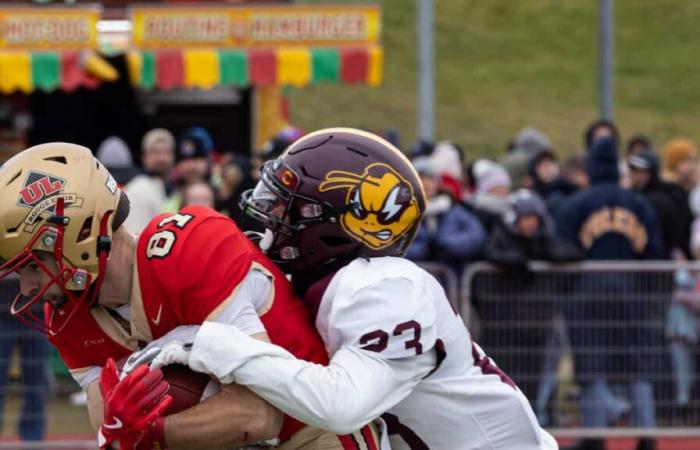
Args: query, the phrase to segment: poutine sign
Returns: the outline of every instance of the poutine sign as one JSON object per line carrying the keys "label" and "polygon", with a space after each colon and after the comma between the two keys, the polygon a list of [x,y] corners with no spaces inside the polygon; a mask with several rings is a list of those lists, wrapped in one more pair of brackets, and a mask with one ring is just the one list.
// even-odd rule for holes
{"label": "poutine sign", "polygon": [[313,6],[263,7],[154,7],[143,6],[130,8],[130,15],[133,26],[133,44],[138,48],[170,48],[188,46],[227,47],[272,47],[284,45],[329,46],[377,44],[380,38],[381,8],[373,6]]}
{"label": "poutine sign", "polygon": [[32,8],[12,7],[0,8],[0,49],[14,49],[33,50],[42,49],[71,50],[97,47],[97,24],[102,10],[97,5],[77,8],[50,7],[40,8]]}

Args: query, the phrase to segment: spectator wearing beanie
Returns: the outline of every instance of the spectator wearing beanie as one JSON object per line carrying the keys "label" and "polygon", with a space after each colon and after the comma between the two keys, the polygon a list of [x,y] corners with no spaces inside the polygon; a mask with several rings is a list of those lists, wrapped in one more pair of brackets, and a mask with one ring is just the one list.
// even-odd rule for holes
{"label": "spectator wearing beanie", "polygon": [[486,233],[480,221],[453,199],[452,195],[440,190],[439,176],[435,171],[431,161],[426,157],[414,159],[414,164],[423,183],[427,199],[427,204],[425,213],[415,240],[406,255],[407,258],[418,261],[439,261],[450,265],[459,275],[467,262],[480,258],[486,239]]}
{"label": "spectator wearing beanie", "polygon": [[529,163],[533,156],[544,151],[551,151],[552,147],[550,139],[541,131],[533,127],[526,127],[518,132],[507,154],[501,159],[501,163],[507,171],[516,188],[532,188],[533,186],[531,177],[529,171]]}
{"label": "spectator wearing beanie", "polygon": [[131,151],[125,141],[117,136],[110,136],[101,143],[96,153],[97,159],[108,169],[110,173],[115,179],[120,187],[122,187],[138,174],[138,170],[134,166]]}
{"label": "spectator wearing beanie", "polygon": [[663,159],[665,174],[668,178],[668,181],[678,184],[688,192],[694,188],[696,183],[697,165],[697,159],[698,153],[697,148],[693,142],[684,138],[678,138],[668,142],[664,148],[663,155]]}
{"label": "spectator wearing beanie", "polygon": [[489,160],[483,159],[474,162],[471,167],[471,171],[474,181],[476,189],[474,195],[466,199],[463,203],[467,209],[479,219],[489,234],[501,217],[509,208],[508,201],[508,195],[510,191],[511,183],[510,177],[503,167],[499,164]]}
{"label": "spectator wearing beanie", "polygon": [[690,210],[686,202],[687,194],[677,185],[660,180],[659,158],[650,150],[644,150],[627,157],[631,185],[631,189],[643,195],[655,211],[661,233],[663,246],[660,257],[664,259],[670,259],[675,251],[681,251],[686,259],[690,256],[689,241],[689,226],[682,225],[692,220]]}
{"label": "spectator wearing beanie", "polygon": [[167,200],[163,207],[163,212],[177,212],[182,206],[182,190],[188,185],[197,182],[207,182],[217,187],[219,183],[212,178],[214,143],[208,132],[203,127],[192,127],[185,131],[181,136],[176,149],[176,164],[172,174],[177,189]]}
{"label": "spectator wearing beanie", "polygon": [[462,174],[463,160],[463,150],[456,144],[450,141],[439,141],[436,145],[432,153],[429,157],[435,171],[439,178],[442,189],[450,193],[456,201],[461,201],[463,197]]}
{"label": "spectator wearing beanie", "polygon": [[545,204],[537,194],[529,190],[522,189],[508,196],[511,209],[506,213],[490,238],[485,251],[486,259],[502,266],[512,268],[524,268],[528,261],[535,260],[566,262],[581,260],[583,256],[582,252],[570,243],[562,240],[556,236],[554,222],[547,210]]}
{"label": "spectator wearing beanie", "polygon": [[[522,189],[510,195],[509,200],[511,208],[504,216],[490,237],[485,249],[485,259],[510,271],[507,284],[494,289],[504,289],[504,298],[513,298],[512,292],[518,292],[528,298],[536,298],[536,293],[546,292],[548,280],[542,277],[534,277],[526,271],[528,261],[539,260],[557,262],[569,262],[581,260],[584,254],[573,245],[556,237],[553,221],[542,199],[534,192]],[[515,381],[532,404],[535,405],[543,365],[545,344],[550,331],[547,327],[529,327],[516,333],[507,333],[504,337],[503,328],[498,326],[489,327],[489,324],[504,324],[517,321],[530,321],[545,324],[551,323],[554,316],[554,303],[550,301],[538,301],[535,308],[532,302],[487,302],[480,302],[480,313],[484,329],[481,341],[487,347],[508,349],[497,355],[492,355],[498,363]]]}

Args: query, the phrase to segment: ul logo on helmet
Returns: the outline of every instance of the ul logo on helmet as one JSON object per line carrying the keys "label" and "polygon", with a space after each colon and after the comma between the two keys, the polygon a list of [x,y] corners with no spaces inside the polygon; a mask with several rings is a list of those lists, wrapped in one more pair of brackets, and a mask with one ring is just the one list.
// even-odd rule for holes
{"label": "ul logo on helmet", "polygon": [[39,218],[47,214],[54,214],[58,198],[63,198],[65,202],[65,207],[81,207],[84,199],[79,197],[74,193],[64,193],[63,191],[66,184],[66,180],[56,176],[30,170],[19,194],[17,205],[31,209],[24,221],[25,225],[24,230],[28,232],[32,232],[38,223]]}
{"label": "ul logo on helmet", "polygon": [[375,250],[381,249],[390,245],[412,228],[420,216],[419,210],[412,187],[401,175],[388,165],[383,163],[375,163],[365,167],[363,174],[337,170],[328,172],[319,187],[320,192],[342,189],[347,190],[346,199],[347,208],[341,217],[341,225],[348,234]]}

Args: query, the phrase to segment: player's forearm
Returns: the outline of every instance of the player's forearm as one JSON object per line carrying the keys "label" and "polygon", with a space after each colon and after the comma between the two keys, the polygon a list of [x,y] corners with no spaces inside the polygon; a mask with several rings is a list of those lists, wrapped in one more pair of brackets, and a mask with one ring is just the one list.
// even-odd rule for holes
{"label": "player's forearm", "polygon": [[96,435],[103,421],[103,401],[99,386],[99,380],[95,380],[87,387],[87,410],[90,424],[94,432]]}
{"label": "player's forearm", "polygon": [[235,328],[207,323],[200,330],[193,346],[190,364],[193,369],[212,374],[221,379],[245,385],[283,411],[305,423],[342,434],[352,432],[369,422],[407,396],[418,382],[434,367],[435,359],[432,352],[404,361],[399,360],[387,361],[372,353],[348,347],[341,348],[333,357],[328,367],[296,359],[280,347],[252,340]]}
{"label": "player's forearm", "polygon": [[231,449],[263,440],[274,439],[278,436],[282,423],[282,413],[245,387],[233,385],[224,385],[219,393],[199,404],[183,412],[166,417],[165,424],[165,437],[169,450]]}

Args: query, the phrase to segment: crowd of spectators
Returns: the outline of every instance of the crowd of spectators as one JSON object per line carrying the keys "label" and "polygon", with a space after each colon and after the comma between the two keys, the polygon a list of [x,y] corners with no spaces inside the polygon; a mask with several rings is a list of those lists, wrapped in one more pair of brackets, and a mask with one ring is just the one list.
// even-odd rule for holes
{"label": "crowd of spectators", "polygon": [[[563,158],[543,132],[529,126],[518,132],[501,157],[465,161],[463,178],[439,169],[448,149],[464,157],[460,148],[446,141],[432,146],[424,141],[413,147],[412,158],[425,183],[429,201],[425,223],[407,257],[420,261],[442,261],[458,272],[474,261],[488,261],[508,271],[508,286],[489,287],[495,296],[501,289],[518,292],[524,303],[500,307],[498,302],[475,305],[484,322],[482,341],[488,353],[491,343],[512,351],[501,353],[497,361],[516,381],[534,405],[540,394],[543,362],[551,325],[557,310],[552,303],[532,301],[548,292],[542,280],[528,275],[527,261],[571,262],[582,260],[693,260],[700,252],[700,223],[693,211],[700,212],[700,195],[697,147],[689,139],[672,139],[658,153],[647,136],[636,135],[629,139],[621,155],[621,135],[613,122],[600,120],[585,128],[581,150]],[[658,360],[638,350],[663,345],[663,336],[639,325],[660,319],[655,305],[630,298],[630,294],[642,290],[638,276],[620,274],[603,280],[585,275],[577,276],[572,292],[586,295],[573,295],[560,307],[561,318],[570,324],[566,338],[571,345],[577,381],[581,389],[581,423],[587,427],[607,427],[628,411],[632,426],[657,427],[654,370]],[[676,405],[689,405],[695,376],[694,353],[698,338],[698,299],[695,276],[683,270],[678,270],[674,295],[670,296],[666,330],[675,380]],[[536,327],[523,326],[511,334],[500,329],[489,330],[489,317],[498,319],[499,323],[539,323]],[[578,449],[604,449],[601,440],[589,439],[579,443]],[[639,439],[638,450],[656,447],[652,439]],[[607,331],[599,327],[610,319],[619,324]],[[550,425],[546,414],[542,414],[544,425]],[[454,179],[461,181],[456,191]],[[620,348],[613,353],[602,350]]]}
{"label": "crowd of spectators", "polygon": [[[509,283],[525,294],[540,289],[528,276],[528,261],[572,262],[584,260],[690,260],[700,256],[700,195],[697,148],[689,139],[671,139],[659,153],[644,135],[630,137],[621,153],[622,137],[612,121],[598,120],[585,129],[580,151],[557,149],[543,131],[528,126],[517,133],[500,156],[469,160],[466,151],[453,141],[417,142],[406,150],[424,184],[427,201],[425,217],[407,257],[418,262],[438,262],[459,274],[476,261],[489,261],[511,274]],[[279,156],[286,147],[304,134],[300,129],[289,126],[270,138],[263,148],[250,155],[222,151],[203,127],[192,127],[177,137],[163,127],[150,130],[143,137],[140,150],[141,167],[135,167],[130,149],[118,136],[108,137],[97,150],[97,155],[130,197],[131,212],[125,224],[132,233],[139,233],[154,215],[195,204],[213,207],[239,223],[244,220],[238,205],[242,193],[256,184],[263,161]],[[634,424],[655,427],[653,388],[641,354],[630,354],[622,361],[609,361],[603,357],[576,351],[588,345],[619,345],[631,348],[648,343],[649,337],[634,331],[615,337],[582,327],[569,331],[581,393],[583,426],[602,427],[626,407],[611,392],[607,375],[614,366],[634,375],[629,387]],[[677,380],[677,402],[689,403],[695,373],[693,352],[698,340],[698,299],[695,275],[678,270],[676,276],[678,288],[672,299],[666,331]],[[541,391],[540,381],[521,370],[534,371],[546,364],[544,350],[553,337],[549,325],[556,314],[553,307],[532,308],[525,306],[497,312],[514,320],[531,320],[543,324],[506,342],[501,335],[499,345],[524,347],[529,351],[497,361],[514,377],[533,404]],[[609,312],[587,297],[574,298],[561,312],[564,318],[594,322],[604,320]],[[647,316],[630,302],[619,304],[620,318]],[[628,280],[622,277],[606,289],[625,291]],[[639,449],[653,449],[653,441],[642,440]],[[397,134],[390,132],[383,135],[398,145]],[[482,337],[488,352],[489,332]]]}

